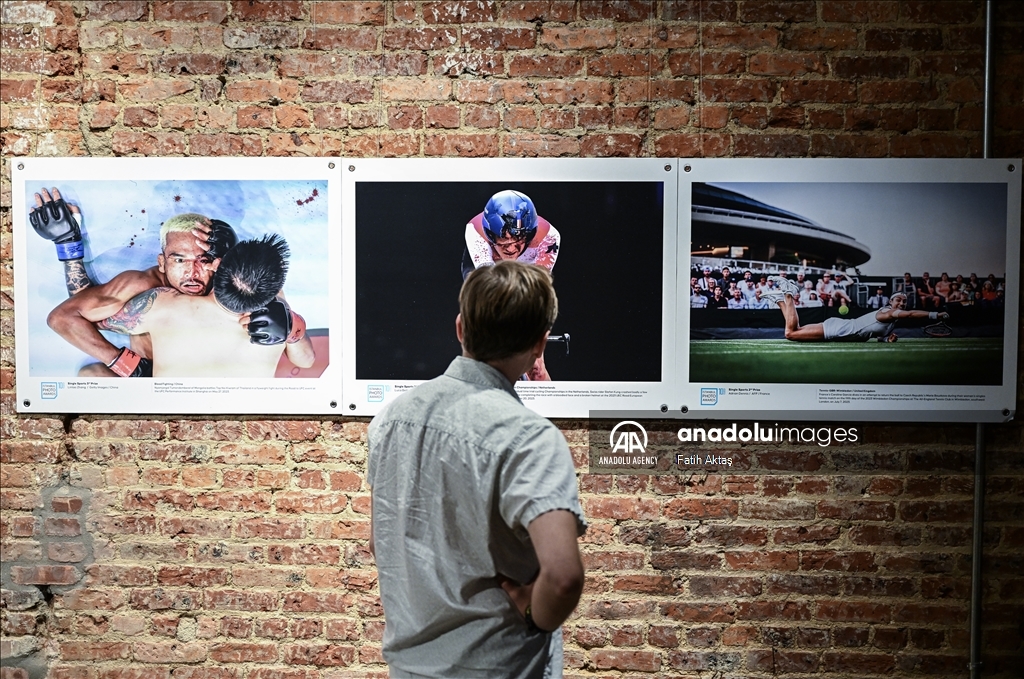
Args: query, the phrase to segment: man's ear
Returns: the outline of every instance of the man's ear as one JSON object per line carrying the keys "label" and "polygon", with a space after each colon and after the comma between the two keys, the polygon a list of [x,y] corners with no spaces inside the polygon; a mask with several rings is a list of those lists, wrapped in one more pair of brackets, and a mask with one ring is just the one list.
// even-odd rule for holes
{"label": "man's ear", "polygon": [[545,332],[538,342],[534,345],[533,352],[534,358],[540,358],[544,354],[550,333],[550,330]]}
{"label": "man's ear", "polygon": [[463,330],[461,316],[460,312],[456,317],[455,322],[456,330],[456,334],[460,344],[462,344],[464,335]]}
{"label": "man's ear", "polygon": [[158,269],[160,273],[165,273],[165,259],[164,254],[160,253],[157,258],[158,265]]}

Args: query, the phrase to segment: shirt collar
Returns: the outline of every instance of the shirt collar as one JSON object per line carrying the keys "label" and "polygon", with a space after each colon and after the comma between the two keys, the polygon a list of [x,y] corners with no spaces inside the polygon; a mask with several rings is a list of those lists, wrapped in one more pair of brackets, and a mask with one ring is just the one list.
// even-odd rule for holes
{"label": "shirt collar", "polygon": [[502,389],[515,397],[517,401],[520,400],[512,385],[503,374],[493,367],[483,362],[463,356],[457,356],[444,373],[448,377],[490,388],[497,388]]}

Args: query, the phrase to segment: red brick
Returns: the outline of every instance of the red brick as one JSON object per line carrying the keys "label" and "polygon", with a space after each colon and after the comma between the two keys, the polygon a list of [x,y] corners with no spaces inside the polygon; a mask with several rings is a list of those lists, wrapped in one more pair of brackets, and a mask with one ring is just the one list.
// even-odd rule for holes
{"label": "red brick", "polygon": [[816,653],[774,648],[770,650],[757,649],[746,652],[746,667],[755,672],[784,673],[812,673],[817,670],[819,661]]}
{"label": "red brick", "polygon": [[194,31],[189,27],[153,27],[143,24],[143,25],[125,27],[121,33],[125,48],[146,50],[155,49],[164,49],[169,47],[184,48],[192,48],[194,40]]}
{"label": "red brick", "polygon": [[436,50],[450,49],[457,44],[458,36],[456,29],[448,28],[386,28],[383,35],[383,47],[386,49],[431,51]]}
{"label": "red brick", "polygon": [[657,652],[645,651],[622,651],[598,650],[591,653],[591,659],[598,670],[617,670],[651,672],[661,671],[661,658]]}
{"label": "red brick", "polygon": [[905,78],[909,73],[909,58],[900,56],[867,56],[863,57],[836,57],[832,63],[833,74],[840,78],[847,79],[874,78]]}
{"label": "red brick", "polygon": [[60,658],[65,661],[96,661],[126,659],[131,657],[131,645],[123,642],[98,642],[64,641],[59,643]]}
{"label": "red brick", "polygon": [[782,46],[791,50],[812,50],[816,51],[833,50],[846,50],[856,48],[858,44],[857,37],[857,29],[850,27],[790,27],[783,36]]}
{"label": "red brick", "polygon": [[893,656],[889,655],[833,651],[827,651],[821,658],[821,666],[823,670],[840,673],[854,672],[886,675],[892,673],[895,667],[895,660]]}
{"label": "red brick", "polygon": [[640,135],[621,133],[603,134],[588,135],[582,138],[580,144],[580,155],[586,157],[637,157],[641,155],[643,140]]}
{"label": "red brick", "polygon": [[311,18],[315,24],[346,24],[369,25],[384,25],[386,17],[385,4],[382,0],[369,1],[327,2],[322,1],[313,3]]}
{"label": "red brick", "polygon": [[228,2],[216,2],[208,0],[161,0],[153,4],[153,16],[156,21],[177,21],[195,23],[222,24],[228,16]]}
{"label": "red brick", "polygon": [[515,55],[509,66],[509,75],[513,77],[564,77],[582,74],[583,58],[578,56],[548,55]]}
{"label": "red brick", "polygon": [[231,3],[233,19],[244,21],[279,22],[295,21],[305,19],[302,0],[233,0]]}
{"label": "red brick", "polygon": [[14,583],[21,585],[72,585],[79,581],[81,577],[80,571],[72,566],[11,566],[11,578]]}
{"label": "red brick", "polygon": [[239,643],[219,643],[210,647],[210,659],[224,663],[269,663],[278,661],[278,651],[277,644],[269,643]]}
{"label": "red brick", "polygon": [[702,597],[717,597],[726,596],[731,598],[738,597],[755,596],[761,593],[761,584],[759,578],[749,577],[691,576],[688,580],[689,589],[691,594]]}
{"label": "red brick", "polygon": [[838,621],[884,623],[890,622],[892,615],[891,607],[887,604],[882,604],[867,602],[856,602],[835,601],[831,602],[819,602],[815,618],[821,620]]}
{"label": "red brick", "polygon": [[611,48],[615,46],[616,37],[614,28],[542,27],[538,42],[539,47],[556,51],[571,50],[597,50]]}
{"label": "red brick", "polygon": [[498,155],[497,137],[489,134],[439,134],[428,136],[425,141],[424,155],[431,156],[474,157],[492,157]]}
{"label": "red brick", "polygon": [[811,608],[808,603],[800,602],[770,601],[755,601],[751,602],[737,602],[735,614],[737,620],[811,620]]}
{"label": "red brick", "polygon": [[[376,49],[376,33],[374,29],[364,28],[335,28],[318,27],[305,29],[301,45],[303,49],[324,50],[370,51]],[[318,75],[327,75],[327,73],[321,73]]]}
{"label": "red brick", "polygon": [[191,155],[202,156],[216,156],[220,155],[237,156],[260,156],[263,148],[261,139],[254,135],[243,135],[227,133],[217,134],[199,134],[190,136]]}
{"label": "red brick", "polygon": [[524,0],[506,4],[500,7],[500,18],[505,21],[550,22],[568,22],[575,18],[575,0]]}
{"label": "red brick", "polygon": [[350,595],[328,592],[294,592],[285,594],[283,604],[283,610],[291,612],[320,612],[343,613],[347,612],[354,602]]}
{"label": "red brick", "polygon": [[713,25],[703,28],[702,43],[705,49],[725,48],[742,49],[772,48],[778,46],[780,34],[777,29],[768,27],[762,28],[722,25]]}
{"label": "red brick", "polygon": [[896,21],[899,13],[899,4],[886,0],[831,0],[822,6],[822,20],[828,22],[855,23],[883,23]]}
{"label": "red brick", "polygon": [[900,4],[900,13],[902,18],[911,23],[934,24],[955,24],[972,23],[978,20],[983,11],[978,3],[965,0],[949,0],[939,3],[930,2],[926,0],[909,0]]}
{"label": "red brick", "polygon": [[254,80],[229,82],[225,90],[226,99],[232,101],[296,101],[298,94],[298,84],[292,81]]}
{"label": "red brick", "polygon": [[431,58],[432,69],[435,74],[451,77],[455,77],[465,74],[480,76],[489,76],[502,75],[504,71],[504,55],[492,53],[476,53],[452,52],[447,54],[438,55]]}
{"label": "red brick", "polygon": [[658,55],[628,54],[613,54],[590,57],[587,63],[588,75],[608,77],[637,76],[648,76],[661,70],[662,66],[661,59]]}
{"label": "red brick", "polygon": [[218,75],[223,72],[225,64],[224,57],[211,54],[189,53],[187,54],[167,54],[157,57],[153,63],[154,71],[174,75]]}
{"label": "red brick", "polygon": [[430,24],[452,24],[489,22],[495,19],[494,4],[477,0],[445,0],[423,2],[422,9],[424,21]]}
{"label": "red brick", "polygon": [[736,517],[738,513],[739,503],[734,500],[707,498],[694,499],[688,498],[678,498],[666,502],[663,509],[665,519],[706,519],[715,518],[720,519]]}
{"label": "red brick", "polygon": [[732,622],[735,618],[736,612],[731,604],[717,604],[673,602],[671,603],[662,603],[659,608],[662,615],[671,619],[687,622],[712,623],[712,622],[727,623]]}
{"label": "red brick", "polygon": [[148,3],[141,0],[120,0],[116,1],[102,0],[87,3],[85,18],[91,21],[106,21],[115,22],[143,20],[147,18]]}
{"label": "red brick", "polygon": [[806,53],[766,54],[758,54],[751,57],[748,66],[748,72],[755,74],[793,76],[799,76],[814,73],[822,74],[827,72],[828,68],[825,62],[819,54]]}
{"label": "red brick", "polygon": [[462,44],[470,49],[487,50],[507,50],[530,49],[536,46],[537,38],[537,30],[522,28],[482,27],[469,27],[463,30],[462,39]]}

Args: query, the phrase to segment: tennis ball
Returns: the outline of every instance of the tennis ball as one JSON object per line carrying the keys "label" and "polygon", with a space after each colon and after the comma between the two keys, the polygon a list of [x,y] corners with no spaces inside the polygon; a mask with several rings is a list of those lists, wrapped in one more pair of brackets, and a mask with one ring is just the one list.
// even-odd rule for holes
{"label": "tennis ball", "polygon": [[845,315],[849,313],[849,307],[844,304],[838,308],[839,315]]}

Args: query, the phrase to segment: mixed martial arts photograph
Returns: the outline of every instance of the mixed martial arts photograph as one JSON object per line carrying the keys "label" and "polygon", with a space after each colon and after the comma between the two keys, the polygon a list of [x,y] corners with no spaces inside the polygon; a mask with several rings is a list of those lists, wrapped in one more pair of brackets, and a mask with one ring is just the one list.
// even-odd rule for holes
{"label": "mixed martial arts photograph", "polygon": [[329,317],[326,184],[325,180],[149,181],[67,179],[26,185],[29,312],[30,373],[33,377],[134,378],[228,378],[319,377],[328,365]]}

